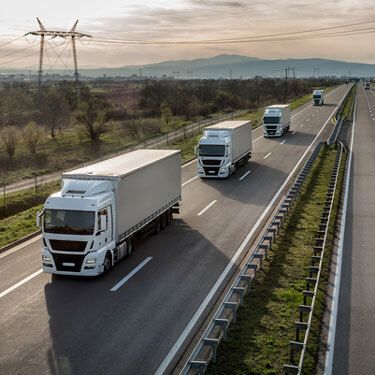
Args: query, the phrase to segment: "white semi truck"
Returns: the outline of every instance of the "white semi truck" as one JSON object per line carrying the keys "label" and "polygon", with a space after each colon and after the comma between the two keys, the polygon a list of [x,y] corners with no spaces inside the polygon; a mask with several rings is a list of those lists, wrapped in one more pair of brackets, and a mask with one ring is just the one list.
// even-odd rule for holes
{"label": "white semi truck", "polygon": [[286,104],[284,105],[273,105],[265,108],[264,114],[262,119],[263,123],[263,133],[264,137],[279,137],[281,136],[290,130],[291,119],[290,110],[290,106]]}
{"label": "white semi truck", "polygon": [[313,105],[316,106],[320,106],[324,105],[324,90],[314,90],[313,93]]}
{"label": "white semi truck", "polygon": [[37,215],[37,224],[42,228],[43,246],[42,255],[43,271],[47,273],[69,275],[95,276],[106,273],[117,261],[132,254],[135,244],[135,238],[152,233],[156,234],[171,222],[173,213],[177,212],[181,198],[181,160],[180,151],[172,150],[138,150],[117,157],[62,174],[62,189],[47,198],[43,211]]}
{"label": "white semi truck", "polygon": [[251,158],[252,144],[252,127],[250,121],[227,121],[206,127],[197,147],[196,146],[197,162],[197,173],[200,178],[227,178],[235,171],[237,167],[247,162]]}

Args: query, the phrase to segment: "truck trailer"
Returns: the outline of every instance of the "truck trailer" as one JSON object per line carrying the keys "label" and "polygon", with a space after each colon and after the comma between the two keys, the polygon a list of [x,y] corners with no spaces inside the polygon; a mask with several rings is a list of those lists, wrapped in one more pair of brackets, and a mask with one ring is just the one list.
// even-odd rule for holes
{"label": "truck trailer", "polygon": [[197,160],[197,173],[200,178],[227,178],[241,165],[247,163],[251,157],[252,145],[252,126],[250,121],[227,121],[206,127],[204,132],[196,148]]}
{"label": "truck trailer", "polygon": [[42,256],[43,271],[52,274],[94,276],[106,273],[119,260],[132,254],[135,246],[135,239],[151,233],[157,233],[171,223],[174,213],[178,213],[181,196],[181,161],[180,150],[138,150],[62,174],[62,189],[47,198],[42,212],[37,214],[37,224],[42,230],[43,243]]}
{"label": "truck trailer", "polygon": [[313,105],[316,106],[320,106],[324,105],[324,91],[322,90],[314,90],[313,93]]}
{"label": "truck trailer", "polygon": [[273,105],[265,108],[265,110],[262,121],[263,121],[263,133],[264,137],[280,137],[284,134],[290,130],[291,119],[290,112],[290,105],[283,104],[281,105]]}

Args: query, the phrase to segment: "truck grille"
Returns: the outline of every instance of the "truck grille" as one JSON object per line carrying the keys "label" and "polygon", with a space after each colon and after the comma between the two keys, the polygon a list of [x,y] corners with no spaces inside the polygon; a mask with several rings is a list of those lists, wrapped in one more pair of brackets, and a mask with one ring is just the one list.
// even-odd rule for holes
{"label": "truck grille", "polygon": [[269,130],[276,130],[277,129],[277,125],[266,125],[266,129]]}
{"label": "truck grille", "polygon": [[220,165],[221,164],[221,160],[204,160],[201,162],[205,165],[211,166],[212,164],[212,166],[216,165]]}
{"label": "truck grille", "polygon": [[217,176],[219,171],[219,167],[204,167],[204,171],[206,175]]}
{"label": "truck grille", "polygon": [[84,255],[57,254],[53,253],[52,254],[53,258],[57,271],[62,271],[79,272],[81,269],[84,258]]}
{"label": "truck grille", "polygon": [[50,243],[53,250],[60,251],[82,252],[84,252],[86,248],[87,242],[88,241],[76,241],[56,240],[50,240]]}

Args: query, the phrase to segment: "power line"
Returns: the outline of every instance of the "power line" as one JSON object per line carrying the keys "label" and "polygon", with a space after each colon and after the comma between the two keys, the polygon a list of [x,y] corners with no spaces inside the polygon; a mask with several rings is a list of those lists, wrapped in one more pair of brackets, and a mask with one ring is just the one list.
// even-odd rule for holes
{"label": "power line", "polygon": [[20,39],[24,37],[26,35],[22,35],[22,36],[15,38],[9,41],[5,42],[2,44],[0,44],[0,48],[1,48]]}
{"label": "power line", "polygon": [[29,46],[16,51],[2,56],[0,56],[0,59],[8,57],[19,53],[29,49],[35,47],[35,44],[37,43],[33,43],[33,44]]}

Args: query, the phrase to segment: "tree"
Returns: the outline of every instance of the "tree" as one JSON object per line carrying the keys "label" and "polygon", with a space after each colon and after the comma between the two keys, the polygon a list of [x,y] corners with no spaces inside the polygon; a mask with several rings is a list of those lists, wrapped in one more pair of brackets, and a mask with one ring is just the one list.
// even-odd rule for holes
{"label": "tree", "polygon": [[5,150],[9,157],[9,159],[13,159],[15,154],[16,149],[19,139],[18,133],[16,128],[12,127],[6,127],[2,130],[1,135],[1,141],[4,146]]}
{"label": "tree", "polygon": [[171,109],[168,105],[164,104],[161,107],[161,120],[164,124],[167,128],[169,124],[173,114]]}
{"label": "tree", "polygon": [[104,101],[97,97],[91,95],[87,100],[80,103],[77,110],[75,114],[75,118],[78,124],[82,125],[85,131],[86,136],[92,141],[90,142],[95,142],[99,140],[101,135],[107,131],[107,124],[109,120],[108,111],[108,107]]}
{"label": "tree", "polygon": [[40,141],[42,134],[39,128],[35,122],[30,120],[22,130],[22,137],[27,146],[27,147],[33,156],[36,152],[36,148],[37,146]]}
{"label": "tree", "polygon": [[71,112],[68,104],[64,96],[54,89],[51,91],[46,93],[41,99],[40,112],[41,110],[41,116],[40,121],[50,130],[51,136],[54,140],[56,137],[56,131],[61,129],[70,122],[70,118]]}

